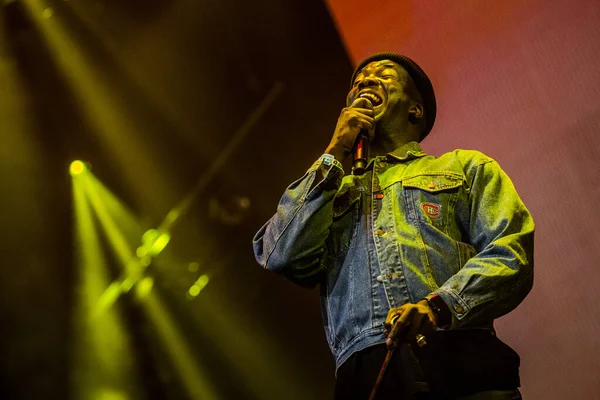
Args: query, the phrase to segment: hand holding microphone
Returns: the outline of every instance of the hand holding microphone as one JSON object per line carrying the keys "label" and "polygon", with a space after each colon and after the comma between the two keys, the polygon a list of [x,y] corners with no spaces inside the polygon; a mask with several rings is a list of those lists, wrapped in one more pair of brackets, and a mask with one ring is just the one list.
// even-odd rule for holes
{"label": "hand holding microphone", "polygon": [[[369,155],[369,144],[371,137],[366,129],[361,129],[354,148],[353,163],[354,170],[353,171],[355,175],[360,175],[364,174],[366,167],[368,163]],[[363,98],[359,98],[353,102],[353,105],[357,103],[357,102],[361,103],[363,108],[373,110],[373,105],[370,100]]]}
{"label": "hand holding microphone", "polygon": [[[372,102],[367,99],[363,98],[358,98],[350,106],[343,109],[338,120],[333,137],[325,153],[332,154],[338,161],[343,162],[349,154],[356,150],[361,149],[363,158],[365,158],[364,165],[365,167],[368,160],[368,151],[365,155],[365,150],[368,150],[368,141],[373,137],[374,133],[375,122]],[[356,174],[356,165],[354,165]]]}

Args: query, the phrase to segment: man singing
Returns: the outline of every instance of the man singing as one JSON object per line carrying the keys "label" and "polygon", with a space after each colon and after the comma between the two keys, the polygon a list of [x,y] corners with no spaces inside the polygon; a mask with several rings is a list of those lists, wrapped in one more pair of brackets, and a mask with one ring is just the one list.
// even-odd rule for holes
{"label": "man singing", "polygon": [[[352,86],[328,147],[302,178],[289,185],[281,199],[276,214],[258,231],[253,242],[256,259],[263,267],[304,286],[313,287],[319,283],[325,333],[337,365],[335,399],[366,399],[370,396],[389,348],[395,349],[376,393],[376,399],[520,399],[519,355],[495,336],[493,321],[514,309],[530,291],[533,281],[533,220],[510,180],[494,160],[475,150],[455,150],[437,158],[426,154],[418,144],[431,132],[436,116],[436,102],[432,84],[423,70],[408,57],[393,53],[379,53],[360,62],[352,77]],[[361,134],[369,136],[370,158],[365,168],[345,176],[342,164],[352,153]]]}

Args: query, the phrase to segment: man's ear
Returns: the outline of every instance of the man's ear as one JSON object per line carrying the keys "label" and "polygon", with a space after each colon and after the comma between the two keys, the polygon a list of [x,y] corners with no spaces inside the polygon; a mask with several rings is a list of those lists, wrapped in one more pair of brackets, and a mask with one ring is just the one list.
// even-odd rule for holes
{"label": "man's ear", "polygon": [[418,103],[415,103],[409,107],[409,120],[414,123],[418,122],[423,116],[424,114],[424,110],[422,105]]}

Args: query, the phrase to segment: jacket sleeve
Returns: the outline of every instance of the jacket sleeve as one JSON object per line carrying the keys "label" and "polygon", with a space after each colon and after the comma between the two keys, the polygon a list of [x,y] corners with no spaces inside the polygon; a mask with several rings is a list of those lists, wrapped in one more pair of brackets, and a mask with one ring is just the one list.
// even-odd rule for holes
{"label": "jacket sleeve", "polygon": [[255,257],[259,264],[268,270],[284,276],[297,284],[308,287],[313,287],[323,279],[325,270],[322,264],[322,258],[325,252],[325,243],[332,223],[333,201],[340,186],[344,173],[341,164],[336,161],[329,167],[325,167],[319,159],[302,178],[293,183],[287,188],[280,201],[275,214],[256,234],[253,239],[253,246]]}
{"label": "jacket sleeve", "polygon": [[470,244],[476,249],[476,254],[454,275],[436,291],[448,306],[452,314],[451,329],[492,320],[502,316],[514,309],[525,297],[533,286],[533,267],[534,223],[531,215],[519,197],[510,179],[494,160],[486,157],[472,168],[469,198],[470,216],[468,230]]}

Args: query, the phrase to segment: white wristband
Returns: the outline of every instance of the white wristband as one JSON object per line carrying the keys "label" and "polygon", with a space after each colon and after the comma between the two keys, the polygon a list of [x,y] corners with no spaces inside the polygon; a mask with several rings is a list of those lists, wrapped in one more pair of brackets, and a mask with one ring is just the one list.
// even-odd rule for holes
{"label": "white wristband", "polygon": [[330,166],[334,163],[335,159],[335,158],[333,155],[329,154],[324,154],[319,158],[325,166]]}

